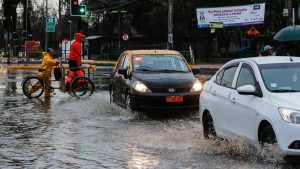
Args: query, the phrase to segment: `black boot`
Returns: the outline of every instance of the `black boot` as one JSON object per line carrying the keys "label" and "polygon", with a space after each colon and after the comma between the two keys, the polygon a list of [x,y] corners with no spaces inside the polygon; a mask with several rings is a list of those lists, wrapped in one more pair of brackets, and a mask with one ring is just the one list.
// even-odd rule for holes
{"label": "black boot", "polygon": [[66,91],[70,91],[70,83],[66,83],[65,89]]}

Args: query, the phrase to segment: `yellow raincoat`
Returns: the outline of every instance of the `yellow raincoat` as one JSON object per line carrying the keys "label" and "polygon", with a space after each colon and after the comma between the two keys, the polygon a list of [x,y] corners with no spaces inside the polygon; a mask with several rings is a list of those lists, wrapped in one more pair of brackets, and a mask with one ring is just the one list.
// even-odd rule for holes
{"label": "yellow raincoat", "polygon": [[[38,76],[43,80],[45,87],[45,97],[49,97],[50,96],[51,88],[51,74],[52,66],[53,66],[57,65],[57,61],[53,60],[52,56],[47,52],[42,52],[43,58],[41,68],[39,70]],[[40,83],[36,83],[30,90],[29,88],[29,93],[33,93],[40,89],[42,86],[42,84]]]}

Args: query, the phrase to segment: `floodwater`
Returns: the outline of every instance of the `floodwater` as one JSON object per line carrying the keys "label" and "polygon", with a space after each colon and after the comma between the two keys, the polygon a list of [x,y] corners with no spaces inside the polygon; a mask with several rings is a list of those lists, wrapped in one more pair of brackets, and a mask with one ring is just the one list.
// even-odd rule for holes
{"label": "floodwater", "polygon": [[196,113],[173,113],[161,115],[154,115],[143,113],[130,112],[109,102],[109,95],[103,86],[107,83],[108,75],[98,75],[96,79],[96,85],[102,84],[103,90],[97,90],[95,94],[86,100],[79,100],[59,91],[49,99],[28,99],[22,94],[21,83],[23,77],[36,72],[32,71],[9,71],[0,73],[0,168],[110,168],[114,169],[118,168],[141,169],[153,168],[176,169],[190,169],[194,168],[207,169],[269,169],[278,168],[282,169],[299,168],[297,165],[286,163],[277,149],[271,146],[262,150],[243,141],[230,140],[226,142],[207,141],[203,139],[202,127]]}

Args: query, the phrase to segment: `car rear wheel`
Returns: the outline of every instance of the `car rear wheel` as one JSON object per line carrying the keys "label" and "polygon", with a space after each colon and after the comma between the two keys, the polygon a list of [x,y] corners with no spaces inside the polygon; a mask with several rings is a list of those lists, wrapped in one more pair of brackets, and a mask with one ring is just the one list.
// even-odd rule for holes
{"label": "car rear wheel", "polygon": [[217,137],[214,125],[212,115],[211,117],[210,113],[208,113],[204,116],[203,121],[203,128],[204,138],[207,139],[216,139]]}
{"label": "car rear wheel", "polygon": [[275,133],[272,127],[272,126],[269,125],[265,127],[262,131],[262,132],[261,136],[260,141],[262,145],[265,144],[273,144],[277,143],[277,141]]}

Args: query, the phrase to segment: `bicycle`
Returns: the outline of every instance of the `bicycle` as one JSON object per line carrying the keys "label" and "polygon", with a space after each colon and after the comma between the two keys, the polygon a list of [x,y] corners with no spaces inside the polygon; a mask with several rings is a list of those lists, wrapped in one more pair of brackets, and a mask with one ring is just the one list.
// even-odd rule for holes
{"label": "bicycle", "polygon": [[[56,67],[54,72],[55,80],[50,80],[53,81],[60,81],[60,83],[59,87],[55,87],[51,86],[51,93],[53,93],[55,89],[59,89],[60,91],[64,93],[68,92],[71,96],[80,98],[87,97],[91,96],[95,90],[95,86],[93,82],[94,81],[94,74],[96,67],[92,65],[84,66],[78,68],[83,69],[87,69],[87,77],[85,76],[76,76],[71,82],[69,90],[66,89],[66,85],[65,80],[67,75],[65,71],[66,71],[65,67],[63,66],[61,62],[59,62],[59,63]],[[45,87],[45,82],[44,82],[42,77],[41,77],[37,75],[35,76],[28,76],[23,80],[22,85],[23,94],[29,98],[38,98],[44,93]],[[29,92],[29,89],[35,87],[33,86],[37,84],[41,85],[40,86],[39,89],[34,92]],[[93,77],[93,81],[91,79],[91,74]]]}

